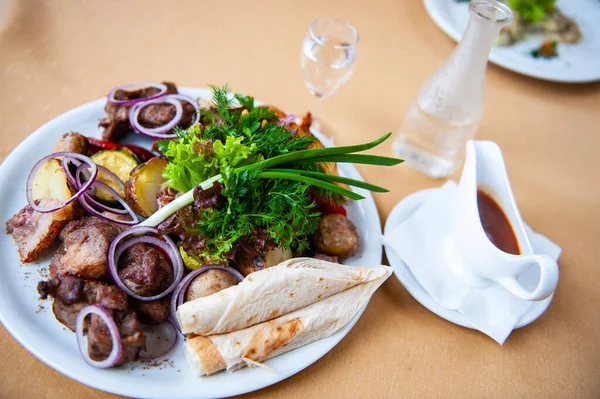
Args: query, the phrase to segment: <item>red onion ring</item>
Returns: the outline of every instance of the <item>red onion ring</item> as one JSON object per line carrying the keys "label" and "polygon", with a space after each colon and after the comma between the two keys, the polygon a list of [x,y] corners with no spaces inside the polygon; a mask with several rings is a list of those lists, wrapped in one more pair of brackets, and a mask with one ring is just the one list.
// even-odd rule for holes
{"label": "red onion ring", "polygon": [[[118,235],[111,243],[108,253],[108,259],[109,271],[113,280],[118,287],[132,297],[141,301],[153,301],[164,297],[174,290],[183,278],[184,266],[179,252],[173,241],[167,236],[161,236],[162,239],[152,236],[147,235],[134,237],[122,242],[122,240],[130,235],[151,234],[160,235],[156,228],[144,226],[135,226]],[[144,243],[156,246],[167,253],[172,263],[174,276],[172,282],[167,289],[159,294],[148,297],[138,295],[131,291],[121,280],[118,274],[118,261],[123,252],[128,248],[137,243]]]}
{"label": "red onion ring", "polygon": [[[98,173],[98,169],[96,165],[89,157],[73,152],[56,152],[40,159],[34,166],[28,175],[26,186],[26,196],[28,203],[32,208],[34,210],[41,213],[48,213],[56,211],[70,204],[82,196],[82,194],[86,192],[96,180]],[[91,170],[90,177],[84,184],[79,187],[77,192],[72,197],[56,206],[45,208],[39,206],[34,202],[32,191],[33,181],[39,169],[50,159],[58,158],[59,157],[66,157],[76,159],[88,165]]]}
{"label": "red onion ring", "polygon": [[[176,98],[170,98],[173,95],[163,96],[163,97],[141,103],[136,104],[129,109],[129,114],[128,114],[130,123],[134,130],[139,133],[153,138],[166,139],[171,139],[177,136],[174,134],[168,134],[166,133],[179,124],[183,115],[183,108],[181,102]],[[141,125],[138,120],[139,114],[142,109],[146,106],[158,103],[167,103],[175,106],[176,113],[172,120],[162,126],[155,128],[147,128]]]}
{"label": "red onion ring", "polygon": [[[83,196],[88,205],[100,210],[117,214],[124,215],[129,214],[132,218],[132,220],[139,220],[133,211],[119,194],[111,187],[105,183],[97,180]],[[94,199],[90,191],[98,187],[104,189],[124,207],[124,209],[117,208],[106,205]],[[99,172],[105,173],[106,175],[124,190],[124,185],[116,175],[106,168],[99,165],[97,165]],[[86,166],[85,164],[80,164],[77,169],[73,178],[75,187],[79,188],[82,183],[80,177]],[[132,224],[130,223],[124,223],[124,221],[117,221],[109,218],[110,221],[123,224]],[[106,218],[104,215],[97,215]],[[98,211],[92,213],[97,214]]]}
{"label": "red onion ring", "polygon": [[[122,354],[122,343],[119,330],[114,320],[107,310],[98,305],[88,305],[81,309],[77,315],[76,320],[76,333],[78,348],[84,360],[91,366],[98,368],[109,368],[115,366]],[[104,322],[109,330],[112,342],[112,348],[111,352],[107,358],[101,361],[94,361],[89,355],[89,350],[85,347],[84,332],[85,317],[91,314],[94,314],[100,317]]]}
{"label": "red onion ring", "polygon": [[296,120],[297,116],[293,114],[290,114],[280,119],[277,123],[278,126],[286,126]]}
{"label": "red onion ring", "polygon": [[[121,85],[116,87],[112,89],[108,95],[108,101],[114,104],[120,105],[124,105],[138,103],[142,101],[150,100],[155,99],[161,97],[165,94],[167,90],[167,86],[161,83],[138,83]],[[159,93],[146,98],[142,98],[129,100],[116,100],[115,95],[118,90],[123,90],[125,91],[145,87],[153,87],[159,89]]]}
{"label": "red onion ring", "polygon": [[167,97],[171,98],[178,99],[181,101],[185,101],[189,103],[196,108],[196,112],[194,118],[190,124],[190,126],[192,126],[196,125],[199,121],[200,117],[200,113],[198,110],[199,105],[198,102],[191,97],[186,95],[180,94],[172,94],[167,96]]}
{"label": "red onion ring", "polygon": [[[88,212],[105,220],[118,224],[132,226],[140,223],[139,218],[127,203],[114,189],[104,182],[96,181],[92,184],[91,188],[100,188],[106,191],[121,204],[124,209],[115,208],[102,204],[94,199],[88,192],[84,193],[79,199],[80,203]],[[77,169],[75,173],[75,179],[76,187],[81,186],[81,174],[86,167],[86,164],[81,164]],[[121,215],[129,214],[132,220],[122,220],[108,216],[102,213],[102,211],[109,212]]]}
{"label": "red onion ring", "polygon": [[202,266],[188,274],[181,282],[174,291],[170,303],[170,310],[172,322],[179,332],[181,331],[176,315],[176,310],[184,301],[184,297],[191,282],[199,275],[209,270],[213,270],[214,269],[226,271],[235,276],[238,280],[239,283],[244,280],[243,275],[233,268],[224,266],[219,264],[212,264],[208,265]]}
{"label": "red onion ring", "polygon": [[[145,360],[152,360],[165,355],[171,351],[175,346],[178,342],[179,336],[175,327],[171,321],[167,320],[166,322],[161,324],[157,326],[151,326],[155,328],[162,326],[167,327],[169,338],[169,343],[166,347],[161,349],[158,353],[154,354],[149,354],[147,350],[139,352],[140,359]],[[144,334],[147,340],[152,335],[144,330]]]}

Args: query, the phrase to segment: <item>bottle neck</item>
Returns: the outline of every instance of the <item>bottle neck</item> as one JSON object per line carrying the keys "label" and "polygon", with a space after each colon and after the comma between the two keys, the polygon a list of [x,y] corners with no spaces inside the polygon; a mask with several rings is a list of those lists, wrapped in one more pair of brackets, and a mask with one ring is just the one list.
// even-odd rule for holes
{"label": "bottle neck", "polygon": [[[480,74],[484,76],[490,51],[500,31],[501,26],[476,14],[471,14],[469,22],[462,39],[454,51],[451,57],[456,60],[460,60],[460,62],[470,66],[469,74]],[[472,75],[472,78],[479,77]]]}

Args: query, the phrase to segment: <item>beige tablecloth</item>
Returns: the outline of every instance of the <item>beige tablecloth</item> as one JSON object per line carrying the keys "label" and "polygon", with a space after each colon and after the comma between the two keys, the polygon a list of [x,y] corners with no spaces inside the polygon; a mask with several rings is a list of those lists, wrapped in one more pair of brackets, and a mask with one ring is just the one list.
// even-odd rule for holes
{"label": "beige tablecloth", "polygon": [[[442,33],[428,17],[420,0],[358,0],[252,1],[8,0],[14,7],[0,33],[0,159],[4,159],[17,144],[46,121],[75,106],[100,97],[116,84],[169,79],[185,87],[228,82],[235,89],[299,114],[310,108],[310,99],[299,70],[300,45],[309,23],[317,17],[332,16],[352,22],[361,33],[356,72],[347,85],[325,103],[324,119],[337,131],[338,144],[358,143],[397,129],[409,104],[423,80],[446,58],[456,44]],[[565,249],[560,262],[561,278],[555,298],[546,313],[533,324],[514,332],[502,347],[481,333],[450,324],[418,304],[393,277],[379,290],[350,334],[324,358],[286,381],[246,396],[254,398],[360,398],[399,397],[600,398],[600,268],[597,261],[600,257],[600,185],[600,84],[564,85],[534,80],[491,65],[488,71],[486,90],[486,112],[477,138],[497,141],[504,151],[513,188],[523,216],[534,229],[550,237]],[[106,398],[112,396],[85,386],[66,377],[37,360],[0,327],[0,398]],[[382,223],[398,200],[417,190],[441,185],[401,165],[389,171],[361,165],[360,170],[368,181],[390,188],[391,193],[375,195]],[[376,152],[391,156],[391,146],[385,143]]]}

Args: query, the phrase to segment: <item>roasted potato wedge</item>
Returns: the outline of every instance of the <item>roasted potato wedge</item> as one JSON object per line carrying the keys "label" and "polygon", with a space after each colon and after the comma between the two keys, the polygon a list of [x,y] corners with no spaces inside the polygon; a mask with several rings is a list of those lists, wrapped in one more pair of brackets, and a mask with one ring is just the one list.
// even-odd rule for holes
{"label": "roasted potato wedge", "polygon": [[44,198],[51,198],[61,202],[68,200],[73,194],[60,161],[56,159],[50,159],[39,169],[34,177],[32,187],[32,195],[34,200],[40,200]]}
{"label": "roasted potato wedge", "polygon": [[155,157],[131,171],[129,180],[125,184],[125,198],[127,202],[136,213],[144,217],[148,217],[158,210],[157,198],[157,194],[165,180],[162,175],[163,171],[167,164],[166,160],[159,157]]}
{"label": "roasted potato wedge", "polygon": [[[132,156],[120,150],[105,150],[96,153],[91,156],[91,158],[96,164],[104,167],[113,173],[124,183],[130,178],[130,172],[138,166],[138,161]],[[103,172],[99,172],[97,180],[107,184],[112,188],[122,197],[125,195],[121,187],[117,184]],[[98,199],[108,202],[113,202],[116,200],[109,193],[102,189],[98,189],[96,195]]]}

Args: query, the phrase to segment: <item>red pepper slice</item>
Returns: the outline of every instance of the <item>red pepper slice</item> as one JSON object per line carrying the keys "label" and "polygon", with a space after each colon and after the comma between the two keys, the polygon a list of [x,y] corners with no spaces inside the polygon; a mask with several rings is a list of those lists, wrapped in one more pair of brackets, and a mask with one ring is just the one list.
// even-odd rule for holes
{"label": "red pepper slice", "polygon": [[335,204],[333,201],[324,199],[324,198],[315,195],[314,197],[317,205],[323,214],[340,214],[347,217],[347,212],[345,208],[341,205]]}
{"label": "red pepper slice", "polygon": [[91,137],[87,137],[88,141],[90,145],[90,146],[98,148],[93,152],[97,152],[101,150],[117,150],[122,146],[119,144],[114,142],[96,139]]}
{"label": "red pepper slice", "polygon": [[123,146],[129,148],[132,152],[136,154],[136,155],[142,163],[143,163],[156,156],[156,155],[144,148],[134,145],[130,144],[126,144]]}

